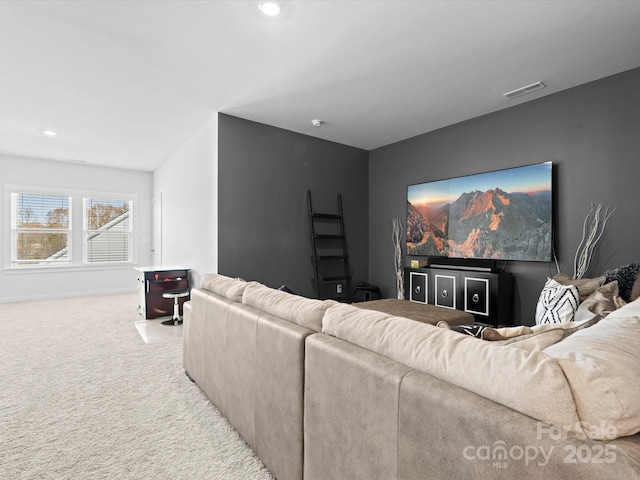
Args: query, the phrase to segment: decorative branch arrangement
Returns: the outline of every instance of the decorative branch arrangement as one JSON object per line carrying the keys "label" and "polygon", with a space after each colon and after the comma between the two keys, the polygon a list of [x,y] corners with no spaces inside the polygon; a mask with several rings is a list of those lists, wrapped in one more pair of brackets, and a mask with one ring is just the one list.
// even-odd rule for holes
{"label": "decorative branch arrangement", "polygon": [[404,299],[404,273],[402,256],[403,227],[400,218],[394,218],[392,221],[393,229],[392,238],[394,250],[394,264],[396,284],[397,294],[397,299]]}
{"label": "decorative branch arrangement", "polygon": [[595,246],[603,235],[607,221],[616,209],[615,207],[610,212],[607,206],[601,222],[600,218],[602,206],[600,203],[594,210],[594,205],[592,202],[591,208],[584,221],[583,228],[583,234],[582,239],[577,249],[574,261],[574,279],[580,279],[585,275],[589,268]]}

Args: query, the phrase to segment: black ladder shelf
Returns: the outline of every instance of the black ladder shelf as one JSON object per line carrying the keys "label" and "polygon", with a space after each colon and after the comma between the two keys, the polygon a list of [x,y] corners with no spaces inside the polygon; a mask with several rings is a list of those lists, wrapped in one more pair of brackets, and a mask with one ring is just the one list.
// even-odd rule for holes
{"label": "black ladder shelf", "polygon": [[312,206],[311,193],[308,189],[307,194],[312,247],[312,261],[314,268],[314,286],[319,299],[332,299],[342,302],[353,303],[353,290],[347,248],[341,194],[337,196],[338,214],[320,213],[314,212]]}

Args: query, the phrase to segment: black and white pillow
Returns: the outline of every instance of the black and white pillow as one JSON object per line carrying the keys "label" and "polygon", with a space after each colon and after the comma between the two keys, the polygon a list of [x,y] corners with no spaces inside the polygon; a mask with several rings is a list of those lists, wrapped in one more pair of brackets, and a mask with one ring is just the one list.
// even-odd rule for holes
{"label": "black and white pillow", "polygon": [[454,331],[475,337],[481,339],[483,338],[483,332],[487,327],[479,325],[474,325],[470,326],[464,325],[459,325],[457,326],[451,326],[450,329]]}
{"label": "black and white pillow", "polygon": [[572,321],[579,304],[579,292],[576,286],[570,285],[563,285],[552,279],[548,279],[541,293],[537,304],[535,320],[537,324],[545,324],[562,323]]}

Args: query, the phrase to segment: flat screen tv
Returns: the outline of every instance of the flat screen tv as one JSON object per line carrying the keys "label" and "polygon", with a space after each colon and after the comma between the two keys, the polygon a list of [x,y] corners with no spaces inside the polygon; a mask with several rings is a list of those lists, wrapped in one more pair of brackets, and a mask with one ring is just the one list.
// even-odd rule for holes
{"label": "flat screen tv", "polygon": [[505,260],[550,261],[552,253],[552,162],[538,164],[419,184],[409,185],[407,197],[406,254],[416,256],[441,256],[463,258],[479,258]]}

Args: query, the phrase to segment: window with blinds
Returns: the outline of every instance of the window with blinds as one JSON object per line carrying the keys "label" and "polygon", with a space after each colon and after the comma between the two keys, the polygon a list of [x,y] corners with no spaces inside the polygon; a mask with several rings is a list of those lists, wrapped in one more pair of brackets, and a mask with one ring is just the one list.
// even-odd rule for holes
{"label": "window with blinds", "polygon": [[10,213],[6,227],[6,239],[11,245],[6,251],[5,265],[15,269],[67,267],[80,267],[106,268],[124,263],[134,263],[136,255],[133,210],[136,196],[122,193],[78,191],[15,185],[5,185],[6,198],[10,203]]}
{"label": "window with blinds", "polygon": [[133,202],[129,200],[97,198],[83,198],[84,224],[84,262],[89,264],[100,263],[128,262],[132,261],[132,218]]}
{"label": "window with blinds", "polygon": [[71,200],[70,196],[24,193],[11,193],[11,236],[12,240],[11,257],[11,266],[17,266],[65,264],[71,262]]}

